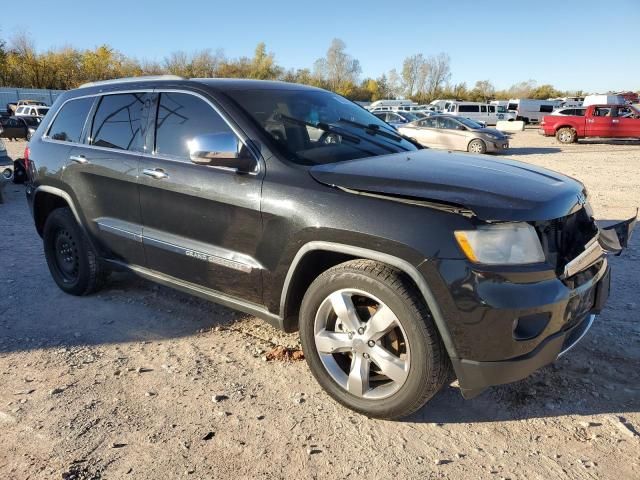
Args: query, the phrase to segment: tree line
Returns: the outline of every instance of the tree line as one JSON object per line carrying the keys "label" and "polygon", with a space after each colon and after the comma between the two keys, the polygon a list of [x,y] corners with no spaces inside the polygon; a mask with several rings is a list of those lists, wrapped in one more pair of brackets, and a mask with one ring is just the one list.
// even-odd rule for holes
{"label": "tree line", "polygon": [[143,75],[173,74],[189,78],[246,78],[279,80],[316,86],[330,90],[356,101],[373,101],[381,99],[409,98],[419,103],[427,103],[437,98],[451,98],[474,101],[515,98],[547,98],[567,95],[550,85],[538,85],[532,80],[521,82],[505,90],[497,90],[490,80],[479,80],[471,88],[464,82],[451,85],[451,58],[444,53],[428,56],[417,54],[405,58],[399,71],[394,69],[376,78],[363,78],[360,62],[347,52],[346,44],[341,39],[333,39],[324,57],[316,60],[310,68],[286,69],[277,63],[273,52],[269,52],[264,43],[258,43],[252,57],[227,58],[223,50],[205,49],[189,53],[182,51],[172,52],[161,61],[140,60],[126,55],[107,45],[81,50],[70,46],[38,52],[30,38],[20,33],[7,42],[0,39],[0,86],[31,88],[62,89],[76,88],[85,82]]}

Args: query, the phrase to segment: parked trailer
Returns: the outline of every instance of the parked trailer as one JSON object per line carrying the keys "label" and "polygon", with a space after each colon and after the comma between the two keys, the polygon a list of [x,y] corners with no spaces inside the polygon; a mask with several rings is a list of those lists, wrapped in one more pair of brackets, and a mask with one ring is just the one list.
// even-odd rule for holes
{"label": "parked trailer", "polygon": [[550,101],[548,100],[524,99],[510,99],[507,107],[510,112],[514,112],[516,115],[516,120],[523,120],[526,124],[531,123],[539,123],[545,115],[551,114],[556,108],[560,107],[562,102],[555,100]]}
{"label": "parked trailer", "polygon": [[0,88],[0,115],[9,115],[12,113],[7,111],[8,104],[14,104],[21,100],[33,100],[43,102],[49,106],[51,106],[55,100],[65,90],[38,89],[2,87],[4,88]]}

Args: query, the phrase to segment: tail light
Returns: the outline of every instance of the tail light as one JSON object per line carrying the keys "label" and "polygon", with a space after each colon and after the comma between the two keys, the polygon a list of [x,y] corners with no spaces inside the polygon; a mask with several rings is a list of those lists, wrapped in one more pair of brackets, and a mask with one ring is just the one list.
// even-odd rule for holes
{"label": "tail light", "polygon": [[30,157],[29,159],[30,154],[30,150],[28,146],[25,148],[23,157],[25,170],[27,172],[29,172],[30,162]]}

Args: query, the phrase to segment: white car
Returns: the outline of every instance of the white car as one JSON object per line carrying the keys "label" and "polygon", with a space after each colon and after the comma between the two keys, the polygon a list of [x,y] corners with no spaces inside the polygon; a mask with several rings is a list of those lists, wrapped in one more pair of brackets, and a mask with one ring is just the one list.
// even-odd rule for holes
{"label": "white car", "polygon": [[18,106],[15,112],[14,116],[21,117],[27,116],[44,117],[49,110],[49,106],[31,105]]}

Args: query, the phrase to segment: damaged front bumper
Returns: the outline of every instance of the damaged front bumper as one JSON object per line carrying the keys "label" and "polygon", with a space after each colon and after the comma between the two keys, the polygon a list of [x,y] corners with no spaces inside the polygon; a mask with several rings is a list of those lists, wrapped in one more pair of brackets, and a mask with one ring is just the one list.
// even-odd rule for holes
{"label": "damaged front bumper", "polygon": [[[546,291],[545,295],[539,295],[540,309],[532,309],[528,306],[529,311],[553,311],[550,326],[556,317],[564,317],[563,323],[559,329],[539,341],[533,350],[515,357],[494,361],[477,361],[461,358],[453,358],[452,363],[458,378],[462,394],[466,398],[472,398],[490,386],[508,383],[523,379],[538,369],[553,362],[576,345],[585,335],[604,306],[609,296],[610,284],[610,270],[604,254],[619,255],[628,244],[636,222],[636,216],[630,219],[610,226],[598,228],[599,232],[585,247],[585,251],[567,264],[560,280],[567,279],[588,269],[598,269],[592,278],[579,286],[571,289],[560,282],[543,282],[529,285],[533,296],[538,291]],[[501,296],[502,288],[509,288],[499,282],[491,288],[496,296]],[[504,312],[508,317],[518,312],[517,307]],[[490,305],[492,299],[485,299]]]}

